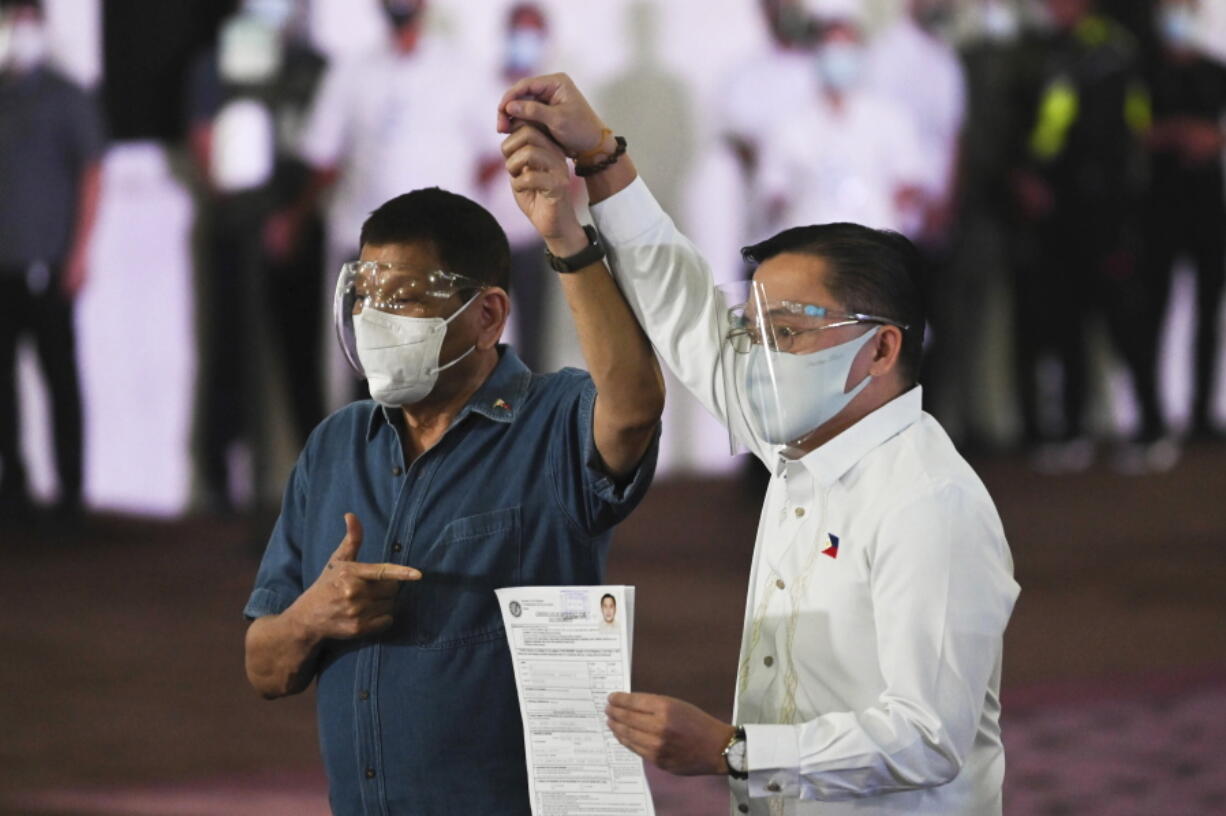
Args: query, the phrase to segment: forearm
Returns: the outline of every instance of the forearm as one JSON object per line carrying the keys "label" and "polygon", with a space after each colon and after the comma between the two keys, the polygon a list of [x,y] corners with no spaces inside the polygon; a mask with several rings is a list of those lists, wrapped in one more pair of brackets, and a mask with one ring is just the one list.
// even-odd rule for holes
{"label": "forearm", "polygon": [[711,272],[694,246],[680,233],[640,180],[615,198],[593,207],[592,214],[609,249],[610,266],[631,310],[647,334],[661,360],[715,417],[739,427],[739,419],[728,415],[719,369],[726,323],[726,305],[714,286]]}
{"label": "forearm", "polygon": [[[594,423],[596,445],[610,474],[619,478],[632,471],[649,445],[663,410],[664,398],[663,377],[649,342],[603,262],[597,262],[578,272],[558,275],[574,321],[586,365],[594,381],[598,393]],[[549,240],[547,244],[555,255],[573,254],[576,250],[574,241]]]}
{"label": "forearm", "polygon": [[610,167],[602,171],[586,177],[585,181],[590,204],[594,205],[614,195],[629,186],[637,177],[637,170],[629,154],[623,155]]}
{"label": "forearm", "polygon": [[82,174],[78,195],[72,245],[74,253],[84,254],[87,250],[96,222],[101,190],[101,162],[94,161],[87,166]]}
{"label": "forearm", "polygon": [[245,643],[245,666],[249,682],[264,698],[271,699],[296,694],[306,689],[312,679],[322,639],[312,633],[299,619],[292,607],[281,614],[264,616],[252,622],[247,631]]}
{"label": "forearm", "polygon": [[746,725],[750,795],[840,801],[897,792],[936,787],[947,783],[957,776],[966,758],[925,712],[907,710],[903,705],[890,705],[859,712],[834,712],[797,725]]}

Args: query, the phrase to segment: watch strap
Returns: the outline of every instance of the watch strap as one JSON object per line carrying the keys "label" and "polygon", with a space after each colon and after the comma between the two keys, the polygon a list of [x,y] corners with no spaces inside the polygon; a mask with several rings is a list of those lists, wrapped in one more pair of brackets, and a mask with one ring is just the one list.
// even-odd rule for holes
{"label": "watch strap", "polygon": [[550,267],[556,272],[565,274],[576,272],[604,259],[606,255],[604,246],[600,243],[598,233],[593,225],[584,225],[583,229],[589,240],[589,245],[579,252],[573,255],[561,258],[545,249],[545,255]]}

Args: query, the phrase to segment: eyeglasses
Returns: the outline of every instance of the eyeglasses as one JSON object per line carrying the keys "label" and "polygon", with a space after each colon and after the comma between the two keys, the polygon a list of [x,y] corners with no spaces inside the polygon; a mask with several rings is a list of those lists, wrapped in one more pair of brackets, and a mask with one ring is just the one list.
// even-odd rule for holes
{"label": "eyeglasses", "polygon": [[366,307],[393,314],[408,316],[436,316],[454,296],[472,294],[485,288],[486,284],[464,275],[443,270],[424,270],[403,264],[369,261],[352,261],[343,265],[342,274],[347,281],[348,297],[352,299],[352,309],[355,313]]}
{"label": "eyeglasses", "polygon": [[727,339],[737,353],[746,354],[756,345],[761,345],[772,351],[793,352],[799,348],[798,337],[836,328],[864,323],[892,325],[905,332],[909,327],[893,319],[864,313],[833,313],[825,307],[791,301],[782,301],[771,304],[766,320],[768,337],[763,338],[759,320],[753,312],[747,313],[747,303],[729,309],[729,329]]}

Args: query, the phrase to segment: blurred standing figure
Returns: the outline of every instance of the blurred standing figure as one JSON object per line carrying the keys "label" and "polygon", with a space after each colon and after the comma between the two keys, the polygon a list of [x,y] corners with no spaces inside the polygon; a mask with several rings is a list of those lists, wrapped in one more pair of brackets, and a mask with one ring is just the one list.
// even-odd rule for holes
{"label": "blurred standing figure", "polygon": [[[480,167],[481,202],[506,231],[511,251],[511,290],[516,351],[525,364],[534,371],[543,371],[542,350],[545,338],[544,321],[545,294],[541,281],[545,278],[544,243],[537,232],[523,216],[505,177],[505,160],[499,147],[501,140],[492,138],[496,133],[487,126],[485,130],[491,138]],[[523,78],[542,73],[549,40],[549,26],[544,10],[535,2],[517,2],[508,11],[504,33],[502,61],[496,80],[489,92],[492,108],[506,88]]]}
{"label": "blurred standing figure", "polygon": [[301,444],[324,415],[318,360],[320,331],[322,226],[316,216],[307,217],[291,240],[265,246],[264,231],[268,217],[300,196],[310,172],[291,150],[324,67],[324,60],[305,39],[305,6],[298,0],[244,0],[238,12],[224,23],[217,49],[202,56],[193,69],[189,91],[191,149],[204,187],[200,210],[203,345],[202,472],[208,505],[214,509],[231,510],[230,449],[244,438],[250,446],[253,492],[258,504],[267,436],[261,432],[264,400],[260,398],[268,372],[260,351],[266,324],[289,388],[289,406],[297,441]]}
{"label": "blurred standing figure", "polygon": [[928,175],[912,210],[906,213],[904,231],[914,240],[925,259],[923,288],[933,330],[921,379],[924,384],[926,405],[957,438],[961,437],[966,405],[972,400],[966,375],[971,339],[976,336],[975,316],[982,304],[969,300],[970,291],[951,275],[948,260],[952,217],[955,206],[955,174],[966,105],[966,76],[956,51],[944,38],[952,22],[954,7],[952,0],[909,0],[906,13],[877,36],[869,46],[866,64],[866,87],[895,103],[910,115]]}
{"label": "blurred standing figure", "polygon": [[[1045,0],[1049,26],[1027,43],[1023,94],[1028,143],[1023,162],[1013,177],[1018,204],[1029,238],[1023,241],[1038,250],[1017,269],[1018,385],[1026,443],[1036,448],[1035,465],[1044,470],[1078,470],[1089,466],[1095,450],[1085,431],[1087,365],[1086,328],[1091,312],[1104,314],[1112,339],[1134,374],[1134,383],[1146,376],[1139,347],[1145,342],[1135,325],[1147,309],[1137,266],[1139,205],[1145,186],[1143,136],[1150,119],[1149,101],[1135,41],[1119,24],[1095,13],[1093,0]],[[1054,428],[1040,418],[1038,370],[1042,352],[1054,350],[1062,370],[1062,419]]]}
{"label": "blurred standing figure", "polygon": [[0,0],[0,359],[0,518],[11,519],[30,511],[25,468],[21,458],[16,385],[16,347],[21,337],[33,336],[51,397],[59,492],[56,513],[72,518],[81,510],[83,423],[75,344],[74,303],[88,275],[88,250],[101,187],[100,161],[104,146],[100,116],[87,94],[47,64],[43,9],[39,0]]}
{"label": "blurred standing figure", "polygon": [[1185,252],[1195,264],[1197,284],[1197,318],[1195,340],[1195,379],[1190,431],[1193,438],[1213,438],[1218,435],[1213,426],[1212,398],[1219,342],[1218,317],[1226,268],[1226,206],[1224,202],[1222,153],[1224,142],[1223,122],[1226,115],[1226,67],[1203,54],[1193,42],[1196,35],[1196,4],[1187,0],[1167,0],[1158,5],[1157,20],[1162,47],[1152,75],[1154,122],[1149,141],[1153,156],[1148,235],[1153,310],[1144,326],[1153,330],[1147,364],[1154,376],[1147,382],[1155,425],[1147,430],[1147,440],[1157,439],[1164,431],[1157,403],[1156,372],[1159,331],[1165,311],[1173,263]]}
{"label": "blurred standing figure", "polygon": [[[329,275],[359,253],[354,241],[369,213],[383,202],[412,189],[433,185],[467,196],[475,196],[482,143],[475,138],[481,113],[472,106],[480,91],[464,84],[472,80],[455,66],[468,64],[453,48],[436,41],[424,30],[428,15],[426,0],[382,0],[381,7],[391,28],[385,44],[357,58],[330,64],[309,114],[301,140],[300,155],[312,168],[312,179],[303,196],[269,223],[269,237],[275,244],[299,231],[305,219],[316,209],[325,192],[331,193],[326,216],[327,248],[325,254]],[[329,408],[349,400],[359,385],[333,343],[328,345]]]}
{"label": "blurred standing figure", "polygon": [[813,65],[817,76],[803,102],[786,121],[778,121],[767,131],[761,159],[761,184],[770,209],[769,223],[817,224],[835,222],[853,222],[869,226],[904,231],[929,176],[914,125],[904,109],[864,86],[866,46],[858,2],[827,2],[820,19],[821,31]]}
{"label": "blurred standing figure", "polygon": [[955,172],[966,105],[966,76],[957,53],[942,36],[954,12],[952,0],[910,0],[907,12],[870,42],[866,56],[866,88],[892,101],[910,116],[929,175],[922,187],[923,195],[910,217],[915,220],[905,230],[931,251],[944,248],[949,236],[950,219],[955,197]]}
{"label": "blurred standing figure", "polygon": [[[995,316],[1006,309],[1011,282],[1010,236],[1012,213],[1008,177],[1024,144],[1016,105],[1007,104],[1015,91],[1020,21],[1015,7],[1007,0],[979,0],[973,10],[973,31],[960,48],[966,83],[966,114],[955,173],[958,187],[948,269],[952,282],[945,293],[962,313],[953,315],[967,322],[957,328],[960,348],[944,350],[960,356],[958,381],[945,384],[957,389],[962,414],[942,418],[943,425],[965,446],[1000,446],[1007,431],[1002,425],[1006,396],[1010,389],[1007,331]],[[930,313],[945,310],[934,302]]]}
{"label": "blurred standing figure", "polygon": [[724,140],[736,159],[745,185],[746,197],[743,207],[746,217],[744,240],[756,241],[762,237],[769,226],[761,222],[760,214],[766,210],[761,204],[758,174],[762,144],[777,122],[793,115],[812,96],[816,23],[800,0],[760,0],[759,4],[770,38],[770,46],[736,67],[721,86],[719,107]]}

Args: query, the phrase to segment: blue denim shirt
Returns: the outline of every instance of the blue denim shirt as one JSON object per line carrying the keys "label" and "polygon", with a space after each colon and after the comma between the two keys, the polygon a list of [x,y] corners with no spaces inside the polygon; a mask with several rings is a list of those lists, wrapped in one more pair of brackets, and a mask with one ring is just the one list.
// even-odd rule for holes
{"label": "blue denim shirt", "polygon": [[403,417],[368,401],[351,404],[325,420],[312,434],[293,471],[245,613],[248,619],[283,612],[317,577],[345,534],[343,513],[355,512],[365,529],[358,560],[414,565],[424,578],[400,588],[393,627],[371,638],[325,641],[317,667],[318,727],[334,814],[530,814],[522,730],[509,654],[494,590],[507,585],[601,584],[611,528],[629,514],[646,491],[654,471],[658,437],[628,482],[619,486],[602,471],[591,432],[596,389],[587,373],[570,368],[550,375],[533,375],[509,348],[501,348],[501,361],[437,445],[406,466],[399,436]]}

